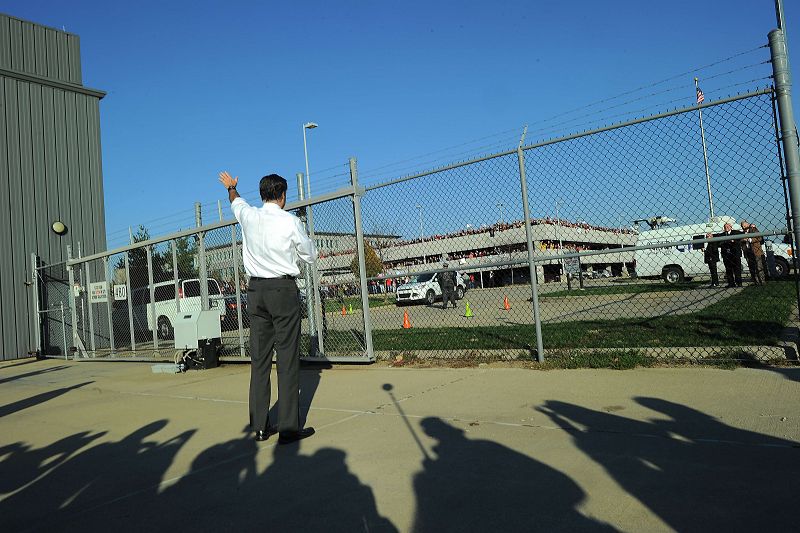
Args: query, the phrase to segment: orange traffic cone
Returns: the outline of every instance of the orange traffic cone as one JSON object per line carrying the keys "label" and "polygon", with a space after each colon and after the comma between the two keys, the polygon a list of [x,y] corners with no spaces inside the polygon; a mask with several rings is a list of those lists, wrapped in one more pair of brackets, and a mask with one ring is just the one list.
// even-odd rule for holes
{"label": "orange traffic cone", "polygon": [[404,311],[403,322],[403,326],[401,326],[405,329],[409,329],[412,327],[410,323],[408,312],[408,310]]}
{"label": "orange traffic cone", "polygon": [[504,296],[503,307],[504,310],[509,311],[511,308],[509,301],[507,297],[508,296]]}
{"label": "orange traffic cone", "polygon": [[341,313],[342,316],[346,316],[347,312],[345,307],[343,304],[342,308]]}

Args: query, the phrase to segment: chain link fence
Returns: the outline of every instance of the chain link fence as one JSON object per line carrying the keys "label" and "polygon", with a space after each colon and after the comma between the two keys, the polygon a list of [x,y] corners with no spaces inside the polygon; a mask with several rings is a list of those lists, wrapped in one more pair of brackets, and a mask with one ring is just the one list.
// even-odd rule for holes
{"label": "chain link fence", "polygon": [[[797,285],[788,220],[789,207],[777,133],[773,90],[769,89],[593,131],[530,145],[392,181],[360,188],[354,160],[351,164],[352,187],[287,206],[304,222],[321,255],[317,263],[303,271],[297,280],[302,312],[302,355],[313,360],[354,361],[423,357],[480,360],[553,357],[573,358],[596,353],[633,354],[651,359],[783,359],[790,352],[789,331],[797,326]],[[173,360],[181,351],[174,343],[176,320],[185,312],[207,309],[219,314],[222,359],[243,360],[249,357],[249,323],[240,227],[229,220],[70,263],[77,288],[68,300],[74,321],[63,321],[80,357]],[[45,342],[63,356],[53,304],[63,298],[58,280],[42,277],[41,300],[47,303]],[[106,285],[106,299],[95,293],[97,281]]]}
{"label": "chain link fence", "polygon": [[[781,359],[792,353],[789,340],[797,315],[797,291],[791,272],[792,246],[787,231],[788,205],[778,143],[772,91],[763,91],[703,108],[703,129],[697,107],[535,145],[369,188],[364,200],[364,226],[406,236],[381,248],[384,271],[374,280],[394,289],[394,305],[372,310],[375,352],[383,357],[531,358],[538,352],[537,319],[541,330],[541,342],[549,357],[574,357],[597,352],[629,353],[660,359]],[[444,303],[447,290],[438,280],[444,271],[454,272],[455,308]],[[521,179],[525,180],[529,215],[526,220]]]}

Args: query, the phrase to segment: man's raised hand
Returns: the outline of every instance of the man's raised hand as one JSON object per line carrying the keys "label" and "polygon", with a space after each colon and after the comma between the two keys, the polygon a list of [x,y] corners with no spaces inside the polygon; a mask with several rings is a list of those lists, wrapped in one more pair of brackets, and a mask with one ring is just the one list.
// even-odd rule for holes
{"label": "man's raised hand", "polygon": [[219,181],[227,188],[236,187],[238,183],[238,176],[235,178],[231,177],[231,175],[226,171],[224,171],[219,174]]}

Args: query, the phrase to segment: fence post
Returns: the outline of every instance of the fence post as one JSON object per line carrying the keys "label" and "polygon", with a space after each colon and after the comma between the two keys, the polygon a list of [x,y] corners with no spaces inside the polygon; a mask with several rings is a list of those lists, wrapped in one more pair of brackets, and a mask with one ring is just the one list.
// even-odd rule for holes
{"label": "fence post", "polygon": [[540,313],[538,297],[538,282],[536,268],[534,261],[532,234],[527,189],[526,171],[521,139],[517,151],[523,208],[527,245],[529,272],[530,273],[533,311],[533,315],[535,326],[537,349],[537,359],[539,363],[544,362],[544,355]]}
{"label": "fence post", "polygon": [[128,311],[129,324],[131,351],[136,352],[136,345],[134,324],[132,298],[130,276],[130,267],[129,254],[126,250],[124,260],[126,283],[126,303]]}
{"label": "fence post", "polygon": [[174,239],[170,241],[172,258],[173,272],[174,294],[176,305],[176,313],[180,314],[181,311],[180,306],[181,300],[180,302],[179,278],[177,256],[177,251],[176,242]]}
{"label": "fence post", "polygon": [[157,319],[155,307],[155,302],[152,259],[152,246],[148,245],[146,248],[146,254],[148,274],[149,294],[150,320],[147,320],[149,329],[150,327],[152,332],[153,348],[154,352],[158,352],[158,336]]}
{"label": "fence post", "polygon": [[363,190],[359,189],[358,182],[356,157],[349,160],[351,181],[353,188],[353,195],[352,197],[359,264],[359,271],[361,298],[365,335],[366,350],[368,359],[372,361],[375,360],[372,333],[372,329],[367,282],[364,239],[361,208],[361,197],[363,194]]}
{"label": "fence post", "polygon": [[[312,283],[312,292],[314,299],[314,307],[315,323],[321,327],[323,323],[322,315],[325,311],[322,306],[319,290],[319,275],[316,261],[311,265]],[[309,204],[306,209],[307,217],[307,226],[310,240],[315,243],[315,235],[313,213],[312,205]],[[312,349],[316,350],[314,356],[323,355],[325,352],[324,341],[325,343],[324,334],[320,334],[319,328],[317,328],[317,345],[313,348],[313,337],[312,340]],[[310,194],[307,200],[311,200]]]}
{"label": "fence post", "polygon": [[796,274],[800,265],[797,256],[797,250],[800,245],[800,155],[798,151],[798,138],[791,97],[791,73],[788,62],[788,56],[783,30],[775,29],[768,34],[779,119],[780,117],[781,138],[786,168],[791,214],[791,228],[794,245],[792,257]]}
{"label": "fence post", "polygon": [[232,251],[232,261],[234,272],[234,278],[236,299],[237,311],[237,318],[240,356],[245,357],[245,351],[243,329],[242,306],[239,269],[238,251],[236,229],[237,224],[231,225]]}
{"label": "fence post", "polygon": [[[208,289],[206,259],[204,238],[205,232],[199,231],[197,235],[198,272],[198,276],[200,284],[201,309],[205,311],[210,310]],[[196,202],[195,206],[196,224],[199,229],[202,225],[202,215],[200,202]]]}
{"label": "fence post", "polygon": [[66,335],[65,318],[63,299],[60,303],[61,318],[62,330],[62,339],[64,350],[64,356],[65,360],[68,360],[68,347]]}
{"label": "fence post", "polygon": [[34,306],[34,347],[33,347],[37,357],[41,356],[42,351],[41,342],[41,327],[40,304],[39,285],[38,258],[36,253],[31,253],[31,272],[32,276],[31,280],[32,286]]}
{"label": "fence post", "polygon": [[[86,313],[85,308],[88,307],[88,320],[89,324],[90,346],[92,357],[96,357],[96,344],[93,312],[91,300],[91,295],[89,297],[84,305],[84,316]],[[85,289],[83,294],[90,294],[91,280],[90,268],[89,263],[84,262],[82,265],[85,272]],[[80,259],[82,256],[80,249],[80,247],[78,253]]]}
{"label": "fence post", "polygon": [[[78,338],[78,330],[77,315],[75,291],[75,284],[74,271],[72,265],[67,265],[69,288],[69,303],[71,312],[72,330],[73,341],[70,345],[72,347]],[[66,245],[66,252],[68,261],[72,259],[71,245]]]}
{"label": "fence post", "polygon": [[103,262],[105,273],[107,297],[107,305],[108,319],[109,335],[110,349],[111,353],[115,353],[115,340],[112,314],[113,310],[113,300],[114,296],[113,292],[113,279],[109,279],[109,262],[108,257],[104,257]]}
{"label": "fence post", "polygon": [[[315,300],[311,297],[313,293],[312,288],[313,284],[312,275],[312,269],[310,265],[304,265],[303,269],[304,273],[306,297],[307,316],[308,322],[310,343],[309,344],[309,357],[316,357],[315,349],[317,345],[317,334],[315,310]],[[302,202],[305,198],[305,191],[303,183],[303,172],[296,173],[299,199]],[[306,208],[300,220],[306,225],[306,231],[309,231],[308,219],[306,214],[308,209]]]}

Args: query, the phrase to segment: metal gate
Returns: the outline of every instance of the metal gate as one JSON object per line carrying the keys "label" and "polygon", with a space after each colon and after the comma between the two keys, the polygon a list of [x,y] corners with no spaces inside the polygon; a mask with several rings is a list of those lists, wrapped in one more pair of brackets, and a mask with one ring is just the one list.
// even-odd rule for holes
{"label": "metal gate", "polygon": [[[58,338],[59,347],[42,350],[43,355],[60,357],[74,353],[75,358],[139,361],[173,361],[182,354],[174,345],[174,329],[178,313],[189,310],[210,310],[219,312],[222,333],[220,359],[232,361],[250,360],[250,324],[247,306],[247,277],[243,269],[241,229],[236,221],[221,221],[154,239],[142,231],[130,245],[87,257],[71,258],[59,267],[57,278],[50,274],[50,267],[38,267],[40,283],[37,289],[43,302],[42,327],[48,338]],[[348,279],[353,288],[343,306],[332,296],[331,281],[323,278],[317,269],[309,268],[299,276],[298,293],[302,301],[301,357],[306,361],[362,362],[374,360],[368,333],[369,309],[365,298],[366,276],[363,268],[364,238],[360,222],[360,195],[353,161],[351,186],[336,192],[288,205],[307,225],[310,236],[314,238],[313,215],[317,214],[316,229],[336,227],[341,242],[347,242],[352,255],[362,259],[350,265]],[[60,314],[62,300],[67,311]]]}
{"label": "metal gate", "polygon": [[32,279],[32,287],[35,305],[35,349],[41,356],[61,357],[66,358],[70,355],[72,344],[71,288],[66,262],[47,264],[43,263],[37,255],[32,253],[31,260],[33,274]]}

